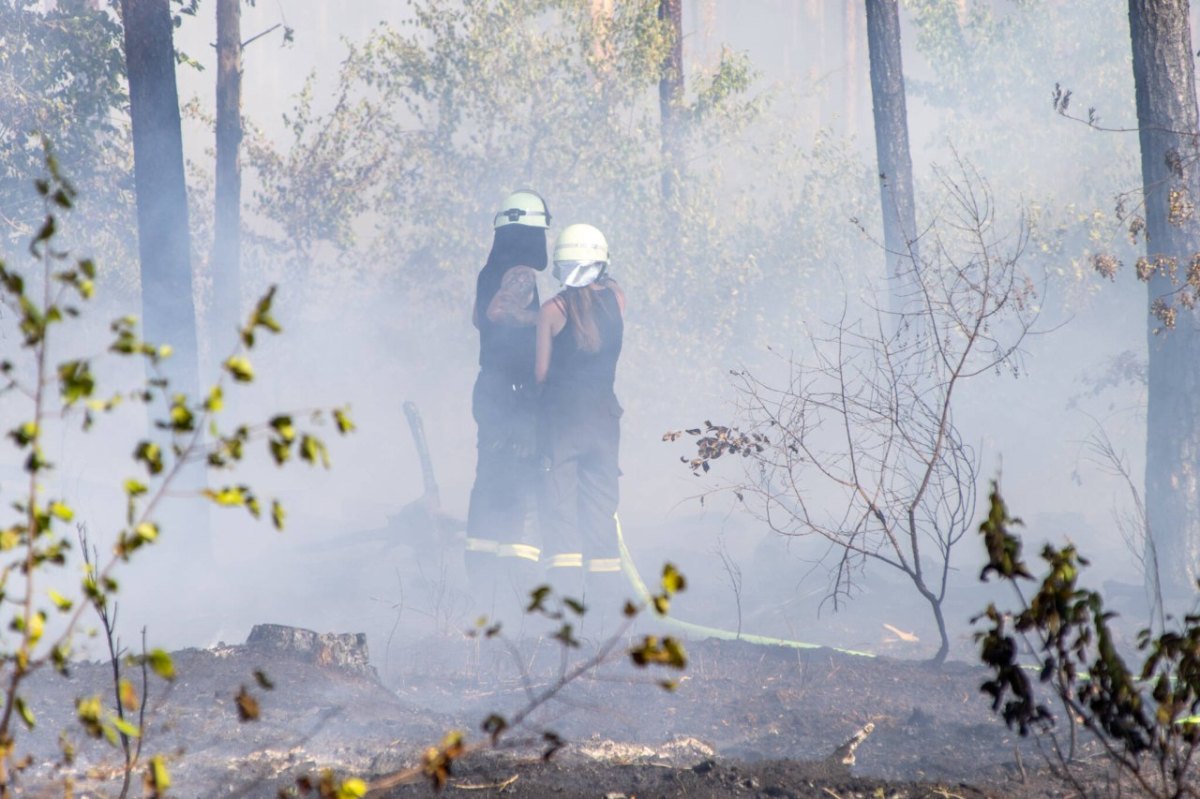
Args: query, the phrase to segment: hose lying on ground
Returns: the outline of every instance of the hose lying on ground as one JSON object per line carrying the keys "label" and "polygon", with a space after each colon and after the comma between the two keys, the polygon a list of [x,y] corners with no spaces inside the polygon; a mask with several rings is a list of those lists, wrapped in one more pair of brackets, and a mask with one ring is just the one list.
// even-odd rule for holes
{"label": "hose lying on ground", "polygon": [[[873,653],[862,651],[829,647],[823,645],[787,639],[736,632],[683,621],[672,616],[666,616],[663,620],[668,624],[691,634],[724,640],[738,640],[759,645],[778,646],[799,649],[815,649],[824,648],[847,655],[867,657],[876,657]],[[639,600],[649,603],[651,595],[634,562],[624,539],[619,515],[614,514],[620,556],[624,573],[632,586]]]}

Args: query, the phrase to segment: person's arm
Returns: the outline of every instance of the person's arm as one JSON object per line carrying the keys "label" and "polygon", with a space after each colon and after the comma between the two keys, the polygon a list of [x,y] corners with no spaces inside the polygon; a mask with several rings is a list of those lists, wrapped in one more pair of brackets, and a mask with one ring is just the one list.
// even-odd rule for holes
{"label": "person's arm", "polygon": [[536,282],[533,268],[518,266],[510,269],[505,273],[499,289],[489,304],[486,312],[488,320],[494,323],[516,326],[534,326],[538,319],[538,310],[527,308],[535,296]]}
{"label": "person's arm", "polygon": [[536,381],[539,385],[545,382],[549,369],[552,352],[554,336],[564,328],[566,322],[566,318],[560,303],[557,298],[553,298],[541,306],[537,320],[535,355],[535,375]]}

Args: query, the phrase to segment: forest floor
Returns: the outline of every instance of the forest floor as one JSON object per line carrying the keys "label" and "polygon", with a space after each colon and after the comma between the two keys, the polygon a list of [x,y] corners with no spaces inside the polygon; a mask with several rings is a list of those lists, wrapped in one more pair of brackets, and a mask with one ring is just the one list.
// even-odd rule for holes
{"label": "forest floor", "polygon": [[[535,711],[497,750],[480,747],[455,762],[441,795],[469,797],[644,797],[770,797],[975,799],[979,797],[1060,797],[1080,795],[1050,775],[1036,742],[1021,739],[995,718],[979,687],[986,675],[981,668],[954,661],[935,668],[922,661],[860,656],[827,649],[796,649],[708,639],[687,642],[689,664],[682,676],[636,669],[623,657],[588,671]],[[178,677],[169,684],[151,676],[142,762],[152,753],[164,753],[173,776],[170,797],[274,797],[295,788],[297,778],[331,768],[338,776],[385,777],[420,764],[421,754],[451,730],[462,730],[475,745],[487,742],[480,723],[493,712],[510,718],[589,651],[589,643],[567,653],[556,640],[526,638],[516,642],[440,636],[407,645],[402,669],[390,671],[389,682],[302,657],[242,645],[180,651],[174,655]],[[76,697],[113,693],[109,663],[77,664],[68,680],[46,673],[26,688],[39,727],[19,740],[34,758],[23,778],[23,796],[63,795],[62,782],[70,778],[79,796],[119,796],[121,788],[121,751],[107,742],[87,740],[73,719]],[[875,725],[849,767],[829,756],[867,723]],[[433,796],[427,777],[376,794],[391,797]],[[59,730],[80,740],[73,765],[56,765]],[[243,689],[259,703],[259,719],[240,721],[235,696]],[[1101,758],[1085,761],[1085,778],[1098,787],[1107,783]],[[567,743],[548,760],[543,758],[547,730]],[[656,685],[666,676],[683,677],[673,693]],[[141,796],[141,766],[129,796]],[[271,687],[255,678],[265,672]]]}

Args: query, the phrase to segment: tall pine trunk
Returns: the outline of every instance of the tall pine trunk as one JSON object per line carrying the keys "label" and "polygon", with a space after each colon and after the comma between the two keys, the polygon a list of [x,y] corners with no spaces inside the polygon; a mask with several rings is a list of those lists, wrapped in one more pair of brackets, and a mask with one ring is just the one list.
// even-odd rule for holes
{"label": "tall pine trunk", "polygon": [[[1200,480],[1200,314],[1180,307],[1174,329],[1155,334],[1159,322],[1151,315],[1148,339],[1148,393],[1145,492],[1148,531],[1146,553],[1147,586],[1152,596],[1191,601],[1195,597],[1200,555]],[[1129,12],[1146,219],[1147,256],[1152,262],[1161,256],[1174,261],[1183,276],[1200,246],[1197,221],[1193,215],[1171,220],[1171,195],[1180,190],[1195,202],[1197,109],[1188,0],[1129,0]],[[1148,283],[1148,302],[1172,293],[1171,278],[1158,273]]]}
{"label": "tall pine trunk", "polygon": [[[193,297],[189,226],[179,104],[177,94],[170,0],[121,0],[131,115],[144,332],[147,342],[172,345],[173,353],[163,366],[172,393],[184,392],[195,399],[199,393],[199,368],[195,309]],[[166,505],[158,515],[166,532],[177,542],[168,549],[172,563],[158,568],[160,573],[171,573],[175,580],[186,580],[185,571],[200,567],[211,555],[207,504],[186,508]],[[199,462],[186,465],[173,485],[177,492],[196,493],[205,486],[204,464]],[[152,553],[146,568],[152,568],[159,557]]]}
{"label": "tall pine trunk", "polygon": [[866,9],[871,88],[884,237],[892,311],[899,313],[914,305],[915,278],[918,267],[913,176],[908,134],[905,88],[902,68],[900,27],[897,0],[866,0]]}
{"label": "tall pine trunk", "polygon": [[232,346],[240,319],[240,205],[241,183],[239,154],[243,131],[241,115],[241,83],[242,73],[240,27],[240,0],[217,0],[216,162],[214,236],[211,269],[213,286],[208,328],[211,345],[219,356],[225,347]]}
{"label": "tall pine trunk", "polygon": [[195,394],[198,389],[198,358],[190,254],[189,219],[184,172],[180,115],[175,72],[176,67],[169,0],[121,0],[128,81],[129,81],[144,332],[148,341],[171,344],[175,352],[169,360],[173,388]]}

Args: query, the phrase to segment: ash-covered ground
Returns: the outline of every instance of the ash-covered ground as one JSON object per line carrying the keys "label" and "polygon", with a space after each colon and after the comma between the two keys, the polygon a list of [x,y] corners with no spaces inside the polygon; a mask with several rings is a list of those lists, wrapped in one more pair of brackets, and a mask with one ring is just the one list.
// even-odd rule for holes
{"label": "ash-covered ground", "polygon": [[[673,693],[656,685],[665,674],[635,668],[623,657],[588,671],[535,711],[497,750],[475,750],[454,764],[444,796],[601,797],[1044,797],[1065,795],[1063,786],[1046,775],[1038,749],[997,722],[978,687],[985,676],[981,668],[955,661],[936,668],[920,660],[857,656],[827,649],[804,650],[734,641],[689,640],[689,665]],[[437,635],[409,645],[384,683],[374,668],[363,668],[354,647],[328,647],[331,636],[296,645],[261,635],[250,643],[176,652],[173,683],[150,676],[141,759],[164,753],[172,775],[171,797],[273,797],[296,790],[296,779],[331,769],[338,775],[377,780],[420,764],[422,753],[453,729],[466,732],[469,744],[486,741],[479,724],[493,712],[511,718],[596,647],[592,640],[569,652],[549,637],[506,640]],[[112,707],[112,671],[109,663],[76,664],[69,679],[41,673],[27,689],[39,726],[19,744],[35,757],[22,782],[23,796],[60,795],[68,778],[81,796],[117,796],[121,788],[121,752],[107,741],[87,739],[73,717],[75,699],[100,694]],[[874,725],[849,768],[830,756],[867,723]],[[432,796],[429,779],[419,777],[373,796]],[[58,765],[62,729],[79,745],[73,765]],[[258,719],[241,720],[236,697],[243,691],[258,703]],[[567,742],[549,761],[543,758],[548,730]],[[129,795],[141,795],[141,766]],[[140,686],[139,671],[127,667],[124,674]]]}

